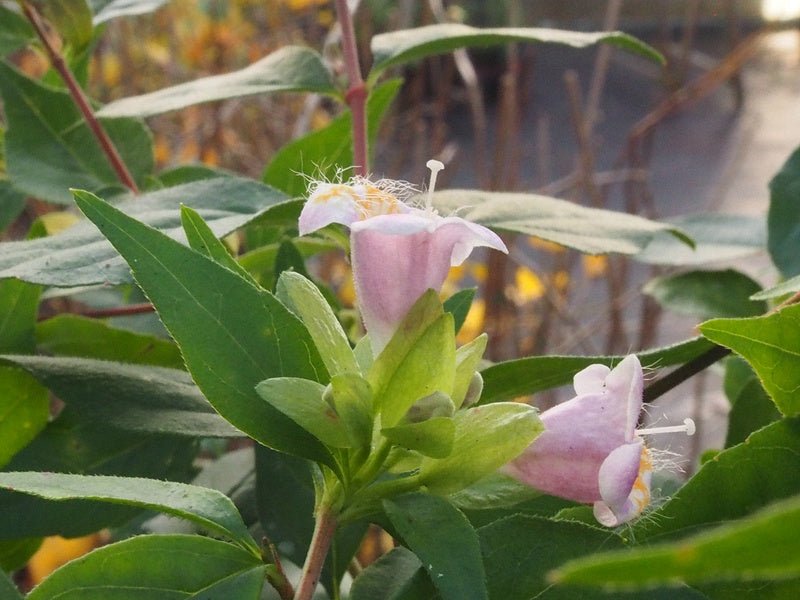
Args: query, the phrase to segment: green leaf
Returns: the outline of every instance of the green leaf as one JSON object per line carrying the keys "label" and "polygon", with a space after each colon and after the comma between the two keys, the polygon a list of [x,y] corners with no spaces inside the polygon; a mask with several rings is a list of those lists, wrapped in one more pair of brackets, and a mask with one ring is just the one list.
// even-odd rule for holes
{"label": "green leaf", "polygon": [[[110,187],[119,187],[120,183],[108,160],[67,92],[47,86],[25,76],[6,63],[0,61],[0,85],[8,127],[5,139],[8,176],[18,190],[47,201],[62,204],[71,204],[70,187],[97,191]],[[103,125],[138,184],[142,185],[153,169],[152,143],[149,132],[141,122],[133,119],[102,120]]]}
{"label": "green leaf", "polygon": [[725,443],[725,448],[729,448],[744,441],[753,432],[781,418],[781,415],[755,376],[753,376],[732,400],[732,406],[728,416],[728,426]]}
{"label": "green leaf", "polygon": [[[25,208],[26,200],[26,195],[13,187],[9,181],[0,178],[0,233],[15,221]],[[2,136],[0,133],[0,158],[2,155]],[[3,8],[0,4],[0,12]]]}
{"label": "green leaf", "polygon": [[651,587],[655,584],[679,582],[700,583],[724,580],[780,579],[800,576],[800,555],[797,551],[797,535],[800,530],[800,496],[775,504],[749,517],[670,544],[656,545],[630,552],[609,552],[569,562],[551,574],[550,581],[617,588],[622,587]]}
{"label": "green leaf", "polygon": [[156,510],[194,522],[211,531],[229,538],[259,557],[258,547],[254,542],[233,503],[223,494],[218,491],[182,483],[127,477],[77,475],[59,473],[17,472],[0,472],[0,487],[11,491],[33,495],[55,501],[74,499],[94,500],[122,504]]}
{"label": "green leaf", "polygon": [[434,204],[444,215],[458,211],[459,216],[492,229],[538,237],[590,254],[614,253],[635,254],[641,251],[657,233],[667,231],[689,245],[690,240],[677,228],[667,224],[651,221],[638,216],[607,210],[584,207],[571,202],[534,194],[480,191],[476,190],[448,190],[434,194]]}
{"label": "green leaf", "polygon": [[[452,399],[456,408],[460,408],[464,402],[470,389],[473,379],[483,357],[488,341],[488,335],[484,333],[458,349],[456,353],[456,365],[455,382],[453,390]],[[477,399],[470,398],[472,401]]]}
{"label": "green leaf", "polygon": [[49,417],[49,400],[47,392],[36,380],[18,369],[0,366],[0,467],[5,466],[15,454],[30,443],[45,426]]}
{"label": "green leaf", "polygon": [[783,415],[793,415],[800,412],[800,397],[797,392],[800,387],[800,305],[793,305],[766,316],[743,319],[715,319],[701,324],[699,328],[704,336],[714,342],[732,349],[748,361],[756,372],[764,388],[770,395]]}
{"label": "green leaf", "polygon": [[694,316],[705,319],[717,317],[745,317],[761,315],[768,309],[764,302],[753,302],[749,298],[761,289],[760,285],[747,275],[732,269],[728,269],[721,271],[692,271],[675,275],[659,277],[648,282],[642,291],[653,297],[664,307],[679,314]]}
{"label": "green leaf", "polygon": [[0,600],[23,600],[23,596],[19,591],[14,584],[6,574],[6,573],[0,570]]}
{"label": "green leaf", "polygon": [[800,275],[792,277],[776,285],[753,294],[750,300],[766,300],[779,297],[800,291]]}
{"label": "green leaf", "polygon": [[800,259],[798,259],[798,248],[800,248],[800,149],[796,149],[779,171],[770,182],[770,203],[767,220],[768,228],[768,240],[767,247],[774,263],[785,277],[792,277],[800,275]]}
{"label": "green leaf", "polygon": [[123,213],[88,193],[76,191],[76,201],[81,209],[103,232],[131,265],[137,281],[156,307],[163,322],[181,348],[186,364],[198,386],[217,411],[232,424],[263,444],[333,465],[331,456],[320,442],[266,402],[261,401],[255,391],[256,383],[277,376],[291,376],[326,381],[327,373],[305,328],[273,295],[256,288],[234,273]]}
{"label": "green leaf", "polygon": [[241,70],[203,78],[162,89],[143,95],[125,98],[106,105],[97,114],[103,117],[117,117],[128,116],[145,117],[168,112],[203,103],[259,94],[269,94],[283,92],[312,92],[326,94],[336,94],[331,76],[320,55],[312,49],[299,46],[285,46]]}
{"label": "green leaf", "polygon": [[374,600],[378,598],[385,600],[431,600],[437,596],[436,592],[419,559],[414,553],[404,547],[400,546],[393,549],[368,566],[354,581],[350,594],[350,600]]}
{"label": "green leaf", "polygon": [[[124,364],[101,360],[77,358],[0,355],[0,361],[9,362],[27,371],[65,402],[76,407],[87,421],[130,432],[155,433],[194,437],[243,437],[242,433],[219,416],[197,388],[188,374],[184,371],[151,366]],[[45,403],[45,423],[47,412]]]}
{"label": "green leaf", "polygon": [[434,493],[445,494],[457,492],[495,471],[517,456],[536,438],[543,428],[535,408],[521,403],[495,403],[458,412],[454,418],[456,426],[452,453],[445,459],[424,458],[420,467],[420,481]]}
{"label": "green leaf", "polygon": [[250,283],[256,284],[251,276],[231,255],[224,244],[217,237],[208,225],[197,212],[188,206],[182,205],[180,209],[182,226],[191,248],[213,260],[224,267],[241,276]]}
{"label": "green leaf", "polygon": [[0,5],[0,58],[26,45],[35,38],[35,33],[26,19],[20,14],[1,4]]}
{"label": "green leaf", "polygon": [[[15,456],[6,469],[12,471],[48,471],[91,474],[116,475],[185,481],[194,475],[193,463],[196,453],[196,443],[191,439],[124,432],[91,422],[70,405],[66,405],[57,417],[26,447]],[[53,535],[57,534],[67,538],[86,535],[108,526],[120,525],[142,511],[132,507],[79,500],[54,502],[23,494],[0,491],[0,513],[5,516],[0,521],[0,539]]]}
{"label": "green leaf", "polygon": [[323,398],[325,386],[310,380],[284,377],[270,379],[260,382],[255,388],[261,398],[293,421],[323,443],[333,448],[345,448],[353,446],[346,427],[338,414]]}
{"label": "green leaf", "polygon": [[458,333],[466,319],[476,292],[478,288],[467,288],[457,292],[444,301],[443,306],[445,311],[453,314],[455,330]]}
{"label": "green leaf", "polygon": [[276,293],[280,300],[303,321],[321,356],[329,373],[333,375],[350,372],[355,373],[359,372],[348,338],[332,309],[315,284],[302,275],[291,271],[283,271],[278,279]]}
{"label": "green leaf", "polygon": [[[133,199],[115,204],[117,209],[164,232],[175,239],[185,240],[180,218],[180,205],[184,203],[192,206],[202,217],[217,236],[222,237],[257,218],[267,218],[286,209],[286,196],[273,189],[248,179],[231,177],[200,181],[140,195]],[[0,278],[15,277],[35,283],[65,287],[127,283],[132,281],[129,268],[113,247],[91,223],[82,222],[55,236],[28,241],[0,243]]]}
{"label": "green leaf", "polygon": [[[323,128],[307,134],[281,147],[264,170],[263,181],[293,196],[306,196],[309,183],[308,177],[333,181],[341,173],[340,169],[349,167],[353,164],[352,147],[352,116],[348,110]],[[401,79],[392,79],[376,86],[368,96],[366,109],[369,144],[373,146],[381,122],[389,106],[396,96],[402,84]]]}
{"label": "green leaf", "polygon": [[334,406],[341,418],[355,447],[367,446],[371,443],[373,424],[373,394],[369,384],[362,376],[352,373],[344,373],[331,377],[331,388]]}
{"label": "green leaf", "polygon": [[16,280],[0,281],[0,353],[9,351],[22,352],[31,352],[35,349],[34,332],[38,310],[40,287]]}
{"label": "green leaf", "polygon": [[[35,537],[33,538],[24,538],[6,541],[0,541],[0,574],[4,571],[9,572],[13,572],[24,567],[32,555],[38,550],[42,543],[42,538]],[[0,600],[3,598],[2,589],[2,581],[0,578]]]}
{"label": "green leaf", "polygon": [[479,480],[467,487],[449,496],[450,501],[458,508],[464,510],[479,511],[514,507],[524,502],[541,497],[542,493],[512,477],[499,472],[494,472]]}
{"label": "green leaf", "polygon": [[66,314],[61,314],[36,324],[35,332],[38,351],[46,355],[83,357],[113,361],[166,367],[174,369],[184,369],[183,359],[178,348],[173,342],[153,336],[115,328],[101,320]]}
{"label": "green leaf", "polygon": [[258,565],[249,570],[231,575],[203,589],[188,597],[187,600],[215,600],[221,598],[227,598],[260,600],[263,596],[263,591],[267,568],[263,565]]}
{"label": "green leaf", "polygon": [[[614,367],[624,356],[601,356],[587,357],[565,356],[536,356],[512,360],[494,364],[481,371],[484,381],[484,386],[481,403],[484,404],[511,399],[571,383],[573,376],[582,369],[592,364],[603,364]],[[684,363],[712,348],[712,344],[704,338],[698,337],[673,345],[637,353],[643,367],[660,368]]]}
{"label": "green leaf", "polygon": [[545,578],[547,572],[570,558],[592,553],[602,549],[622,547],[621,539],[612,532],[580,523],[557,521],[531,515],[514,515],[478,529],[486,571],[490,597],[507,600],[527,600],[543,593],[551,584]]}
{"label": "green leaf", "polygon": [[253,586],[253,578],[247,576],[234,596],[209,596],[204,593],[227,579],[253,572],[260,574],[262,585],[266,566],[251,554],[231,544],[198,536],[174,535],[138,536],[100,548],[69,563],[51,575],[29,594],[28,600],[49,600],[55,598],[66,600],[176,600],[180,598],[218,598],[227,597],[245,600],[256,600],[260,599],[261,587]]}
{"label": "green leaf", "polygon": [[443,600],[488,600],[478,537],[464,515],[445,499],[428,494],[414,493],[383,501],[383,507],[387,516],[408,547],[417,555]]}
{"label": "green leaf", "polygon": [[155,11],[166,3],[167,0],[87,0],[94,14],[94,24],[97,25],[112,19],[123,16],[129,16],[140,15]]}
{"label": "green leaf", "polygon": [[451,454],[454,442],[455,426],[454,420],[450,417],[434,417],[417,423],[405,423],[381,430],[381,434],[395,444],[418,452],[424,456],[435,458],[445,458]]}
{"label": "green leaf", "polygon": [[520,42],[555,43],[581,48],[603,42],[608,43],[622,49],[633,52],[663,65],[664,59],[656,50],[627,34],[619,32],[606,32],[590,33],[542,28],[491,28],[481,29],[460,24],[438,24],[380,34],[372,37],[371,46],[374,57],[374,62],[369,76],[371,80],[375,80],[381,72],[389,67],[414,61],[428,56],[450,52],[459,48],[470,47],[482,47]]}
{"label": "green leaf", "polygon": [[72,47],[73,53],[79,53],[91,43],[93,35],[92,13],[86,0],[51,0],[42,5],[42,13],[66,43]]}
{"label": "green leaf", "polygon": [[634,525],[633,534],[638,542],[688,535],[702,528],[745,516],[773,501],[800,493],[800,479],[792,475],[800,471],[800,419],[783,419],[783,420],[769,425],[749,436],[745,442],[719,453],[712,459],[706,462],[686,484],[664,504]]}
{"label": "green leaf", "polygon": [[380,411],[383,426],[390,427],[398,423],[416,401],[437,391],[448,395],[452,394],[455,372],[455,341],[452,315],[443,312],[442,306],[433,290],[428,290],[413,306],[387,345],[375,361],[369,374],[368,379],[374,391],[376,405]]}
{"label": "green leaf", "polygon": [[674,236],[663,233],[656,234],[643,250],[634,258],[638,261],[650,264],[680,266],[700,265],[705,263],[721,261],[731,261],[763,251],[767,241],[764,217],[710,213],[708,214],[693,214],[670,218],[663,221],[681,230],[696,243],[693,248],[677,240]]}

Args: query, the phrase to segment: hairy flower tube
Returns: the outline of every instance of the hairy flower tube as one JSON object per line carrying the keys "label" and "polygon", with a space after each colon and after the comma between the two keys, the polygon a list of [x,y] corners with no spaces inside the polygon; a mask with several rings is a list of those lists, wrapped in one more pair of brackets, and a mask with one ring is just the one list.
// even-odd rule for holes
{"label": "hairy flower tube", "polygon": [[574,388],[577,395],[572,399],[542,413],[541,418],[546,430],[518,457],[505,467],[507,473],[542,492],[583,503],[593,503],[595,517],[602,525],[614,527],[639,516],[650,502],[650,485],[653,468],[652,454],[641,438],[643,434],[685,430],[690,436],[694,430],[694,423],[687,419],[684,426],[659,428],[637,431],[636,427],[642,410],[643,374],[641,365],[636,355],[629,355],[612,370],[601,364],[591,365],[574,376]]}
{"label": "hairy flower tube", "polygon": [[299,233],[304,236],[334,222],[350,227],[351,259],[358,305],[375,355],[379,354],[415,301],[428,289],[440,290],[451,266],[459,266],[476,247],[483,246],[507,252],[505,244],[495,233],[484,227],[455,216],[441,217],[430,206],[430,195],[435,183],[435,174],[444,166],[437,161],[428,161],[432,172],[428,206],[423,209],[406,204],[401,198],[411,187],[389,179],[372,182],[364,178],[356,177],[344,183],[319,182],[312,187],[299,219]]}

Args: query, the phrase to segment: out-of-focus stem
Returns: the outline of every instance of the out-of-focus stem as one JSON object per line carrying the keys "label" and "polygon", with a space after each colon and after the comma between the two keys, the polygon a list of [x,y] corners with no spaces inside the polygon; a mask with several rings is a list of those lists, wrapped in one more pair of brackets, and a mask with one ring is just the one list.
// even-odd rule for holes
{"label": "out-of-focus stem", "polygon": [[24,0],[21,4],[23,12],[32,25],[43,45],[54,68],[67,86],[70,95],[83,116],[92,133],[96,139],[121,183],[135,193],[139,191],[136,183],[113,142],[97,119],[85,94],[67,65],[63,57],[52,42],[40,15],[34,7]]}
{"label": "out-of-focus stem", "polygon": [[336,0],[336,10],[342,33],[342,46],[349,87],[345,95],[345,99],[351,111],[352,119],[353,154],[355,175],[367,176],[369,170],[367,144],[366,101],[367,97],[367,90],[361,73],[352,16],[346,0]]}

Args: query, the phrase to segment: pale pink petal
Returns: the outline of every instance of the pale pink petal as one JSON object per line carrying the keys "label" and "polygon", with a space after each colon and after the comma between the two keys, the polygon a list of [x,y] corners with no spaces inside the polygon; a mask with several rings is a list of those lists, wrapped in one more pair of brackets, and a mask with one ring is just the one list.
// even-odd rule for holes
{"label": "pale pink petal", "polygon": [[639,516],[650,501],[650,485],[652,470],[648,452],[640,440],[622,446],[614,450],[603,463],[599,472],[600,491],[602,500],[595,502],[594,507],[595,516],[601,524],[611,527],[617,526]]}
{"label": "pale pink petal", "polygon": [[455,254],[459,257],[468,249],[483,245],[505,249],[502,241],[484,233],[485,229],[457,218],[444,219],[434,214],[415,209],[408,213],[377,216],[353,223],[351,227],[351,254],[356,293],[363,320],[376,355],[381,351],[413,304],[428,289],[440,290],[447,276]]}
{"label": "pale pink petal", "polygon": [[439,246],[451,246],[451,266],[460,266],[476,247],[488,247],[508,254],[508,249],[500,237],[490,229],[458,217],[440,218],[436,229]]}
{"label": "pale pink petal", "polygon": [[641,365],[637,357],[631,354],[624,359],[610,372],[605,381],[607,392],[620,400],[619,405],[621,410],[624,410],[626,420],[624,427],[625,441],[633,441],[642,406],[643,398],[643,373]]}
{"label": "pale pink petal", "polygon": [[299,221],[299,235],[306,235],[333,223],[349,226],[361,217],[361,211],[353,189],[350,185],[331,183],[319,183],[312,191],[300,214]]}
{"label": "pale pink petal", "polygon": [[593,364],[588,366],[576,374],[573,379],[573,383],[574,389],[577,395],[592,394],[597,394],[603,392],[605,388],[605,379],[610,372],[610,368],[602,364]]}

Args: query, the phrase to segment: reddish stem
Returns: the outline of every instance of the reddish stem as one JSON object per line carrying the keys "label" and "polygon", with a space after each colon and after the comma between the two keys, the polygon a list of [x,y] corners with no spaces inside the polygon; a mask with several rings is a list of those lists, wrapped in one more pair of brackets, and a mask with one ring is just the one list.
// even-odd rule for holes
{"label": "reddish stem", "polygon": [[54,68],[65,83],[74,102],[81,112],[85,120],[121,183],[135,193],[139,192],[137,185],[113,142],[95,116],[88,99],[61,55],[52,42],[41,17],[34,7],[27,2],[21,2],[22,10],[41,40]]}
{"label": "reddish stem", "polygon": [[342,33],[342,46],[349,87],[345,95],[345,99],[351,111],[352,119],[353,155],[355,174],[366,177],[369,171],[366,112],[367,89],[361,73],[352,16],[346,0],[336,0],[336,10]]}
{"label": "reddish stem", "polygon": [[311,600],[320,578],[320,575],[337,527],[337,520],[335,514],[327,507],[323,506],[318,512],[315,528],[300,580],[296,589],[294,600]]}

